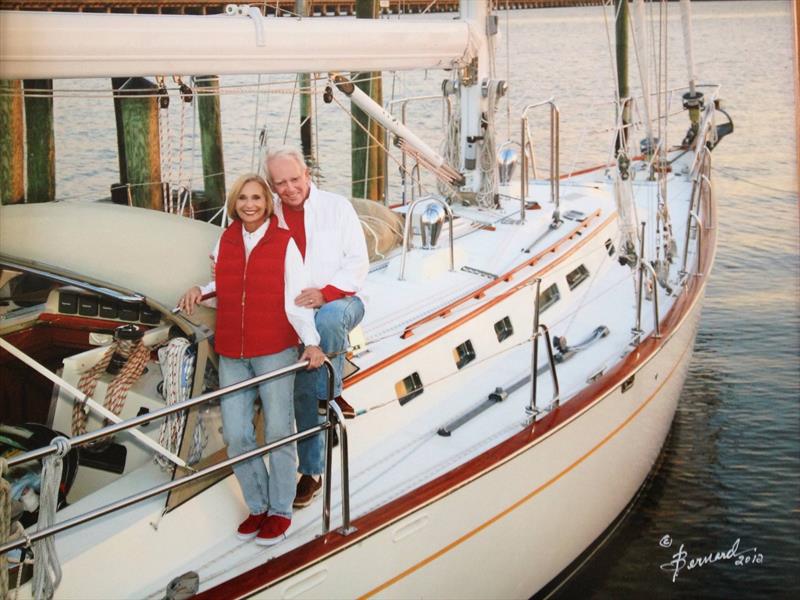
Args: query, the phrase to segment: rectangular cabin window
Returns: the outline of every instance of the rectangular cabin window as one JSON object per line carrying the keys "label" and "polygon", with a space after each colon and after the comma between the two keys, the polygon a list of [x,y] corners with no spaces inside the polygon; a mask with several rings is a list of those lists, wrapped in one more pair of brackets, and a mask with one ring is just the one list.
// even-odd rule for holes
{"label": "rectangular cabin window", "polygon": [[140,307],[138,303],[121,302],[119,306],[118,315],[118,319],[125,321],[139,321]]}
{"label": "rectangular cabin window", "polygon": [[119,309],[116,301],[112,299],[106,298],[101,298],[99,308],[99,316],[103,318],[113,319],[117,319],[119,314]]}
{"label": "rectangular cabin window", "polygon": [[502,319],[494,324],[494,328],[498,341],[501,342],[509,337],[513,334],[513,327],[509,317],[507,316]]}
{"label": "rectangular cabin window", "polygon": [[61,292],[59,294],[59,312],[65,314],[76,314],[78,311],[78,295],[73,293]]}
{"label": "rectangular cabin window", "polygon": [[539,298],[539,310],[540,314],[555,304],[560,299],[560,295],[557,284],[554,283],[541,292]]}
{"label": "rectangular cabin window", "polygon": [[414,372],[395,384],[395,389],[399,402],[401,406],[407,403],[424,392],[424,387],[418,372]]}
{"label": "rectangular cabin window", "polygon": [[605,247],[607,251],[609,256],[613,256],[615,252],[615,248],[613,243],[611,239],[607,239],[605,243]]}
{"label": "rectangular cabin window", "polygon": [[476,356],[476,354],[471,340],[466,340],[465,342],[456,347],[453,351],[453,355],[458,369],[462,368],[474,360]]}
{"label": "rectangular cabin window", "polygon": [[78,295],[78,314],[85,316],[98,316],[99,299],[95,296]]}
{"label": "rectangular cabin window", "polygon": [[574,289],[589,277],[589,273],[587,268],[582,264],[567,274],[566,279],[570,290]]}

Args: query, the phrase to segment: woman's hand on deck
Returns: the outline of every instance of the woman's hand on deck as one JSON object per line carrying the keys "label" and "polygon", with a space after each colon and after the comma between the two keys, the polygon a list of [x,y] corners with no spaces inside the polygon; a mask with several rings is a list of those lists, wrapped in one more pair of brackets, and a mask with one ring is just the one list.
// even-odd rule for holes
{"label": "woman's hand on deck", "polygon": [[194,286],[188,290],[180,299],[177,306],[188,315],[192,315],[194,311],[194,307],[199,304],[202,298],[202,291],[198,286]]}

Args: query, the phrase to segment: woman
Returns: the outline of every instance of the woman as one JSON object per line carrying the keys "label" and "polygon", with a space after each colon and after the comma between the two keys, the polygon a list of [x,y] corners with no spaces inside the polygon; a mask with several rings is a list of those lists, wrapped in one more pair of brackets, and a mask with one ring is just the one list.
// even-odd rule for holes
{"label": "woman", "polygon": [[[234,183],[227,198],[226,211],[232,223],[222,234],[212,255],[215,262],[215,282],[188,290],[178,304],[190,316],[203,295],[216,291],[217,301],[215,348],[219,356],[220,385],[225,387],[298,361],[298,337],[306,347],[299,360],[310,360],[309,369],[321,366],[325,357],[319,346],[319,334],[315,328],[313,309],[295,306],[293,299],[308,285],[301,256],[288,231],[280,227],[273,213],[272,196],[264,179],[257,175],[247,173]],[[287,444],[269,453],[269,475],[261,456],[233,466],[250,514],[239,526],[237,536],[243,540],[255,538],[258,544],[271,545],[281,541],[290,525],[295,488],[296,444]],[[228,395],[221,400],[223,431],[229,458],[257,448],[253,422],[256,397],[260,395],[263,408],[266,441],[271,442],[294,432],[293,373]]]}

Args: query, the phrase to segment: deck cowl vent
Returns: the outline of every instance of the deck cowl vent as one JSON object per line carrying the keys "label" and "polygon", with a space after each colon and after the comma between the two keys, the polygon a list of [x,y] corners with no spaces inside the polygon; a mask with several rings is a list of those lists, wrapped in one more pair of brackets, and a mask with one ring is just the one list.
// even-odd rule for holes
{"label": "deck cowl vent", "polygon": [[425,209],[420,217],[420,229],[423,249],[432,249],[436,247],[442,230],[446,215],[444,208],[437,203],[430,203]]}

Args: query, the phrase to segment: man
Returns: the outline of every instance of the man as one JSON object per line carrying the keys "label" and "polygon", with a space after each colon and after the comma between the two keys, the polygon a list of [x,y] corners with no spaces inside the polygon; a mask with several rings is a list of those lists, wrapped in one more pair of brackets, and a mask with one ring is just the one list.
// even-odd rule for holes
{"label": "man", "polygon": [[[335,373],[333,396],[347,419],[355,416],[355,410],[342,399],[342,374],[349,332],[359,324],[364,314],[364,306],[357,294],[362,288],[369,269],[369,262],[365,239],[356,213],[350,202],[342,196],[321,191],[312,183],[301,152],[294,148],[283,147],[269,152],[265,162],[267,181],[280,200],[276,204],[276,214],[284,220],[304,259],[313,287],[303,289],[295,299],[297,306],[316,308],[315,323],[321,338],[320,347],[330,357]],[[295,411],[298,430],[306,429],[322,422],[328,396],[328,378],[326,369],[297,372],[294,391]],[[307,506],[320,491],[324,462],[324,439],[322,433],[298,442],[299,478],[294,505],[295,509]]]}

